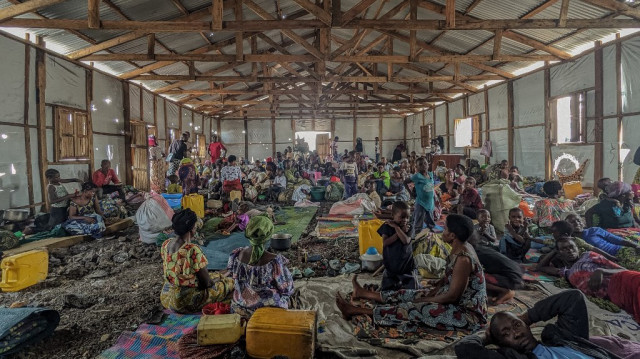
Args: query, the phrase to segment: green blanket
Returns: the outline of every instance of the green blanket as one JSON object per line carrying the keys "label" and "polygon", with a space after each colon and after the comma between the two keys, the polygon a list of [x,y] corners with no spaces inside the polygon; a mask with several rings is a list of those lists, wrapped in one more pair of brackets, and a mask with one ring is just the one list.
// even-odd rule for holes
{"label": "green blanket", "polygon": [[294,207],[284,207],[275,214],[277,222],[285,222],[285,224],[275,226],[275,233],[287,233],[292,235],[292,243],[296,243],[300,238],[317,212],[317,207],[298,208]]}

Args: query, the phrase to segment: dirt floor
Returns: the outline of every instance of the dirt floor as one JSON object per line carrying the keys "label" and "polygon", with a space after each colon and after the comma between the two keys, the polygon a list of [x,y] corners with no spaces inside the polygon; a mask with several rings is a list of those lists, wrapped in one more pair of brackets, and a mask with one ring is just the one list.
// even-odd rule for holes
{"label": "dirt floor", "polygon": [[[93,358],[107,348],[113,345],[123,331],[133,331],[151,315],[155,308],[161,307],[159,297],[162,284],[162,265],[158,247],[141,243],[138,239],[137,226],[116,234],[116,239],[91,240],[68,248],[50,250],[49,277],[44,281],[21,292],[0,294],[0,306],[22,305],[47,307],[59,311],[62,319],[53,336],[9,358]],[[358,263],[357,239],[337,241],[322,241],[309,234],[317,225],[314,217],[301,240],[283,255],[290,259],[290,268],[296,267],[303,271],[307,267],[314,270],[314,276],[335,275],[328,266],[328,259],[340,259],[342,264],[348,261]],[[309,256],[320,254],[321,260],[313,262],[304,262],[303,249]],[[317,215],[327,214],[331,203],[323,203]]]}

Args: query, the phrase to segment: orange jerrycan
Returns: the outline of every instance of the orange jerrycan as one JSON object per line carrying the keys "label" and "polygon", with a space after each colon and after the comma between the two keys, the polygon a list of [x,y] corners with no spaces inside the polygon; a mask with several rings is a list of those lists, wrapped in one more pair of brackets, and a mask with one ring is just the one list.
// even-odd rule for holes
{"label": "orange jerrycan", "polygon": [[317,324],[316,312],[304,310],[287,310],[280,308],[269,308],[265,307],[257,309],[248,322],[246,330],[246,347],[247,353],[250,357],[263,359],[272,358],[276,356],[285,356],[291,359],[304,359],[313,358],[315,347]]}
{"label": "orange jerrycan", "polygon": [[45,250],[32,250],[4,258],[0,265],[2,272],[2,280],[0,283],[0,289],[5,292],[13,292],[18,291],[33,285],[41,281],[46,279],[48,272],[48,252]]}
{"label": "orange jerrycan", "polygon": [[379,219],[371,219],[373,220],[361,221],[360,220],[358,228],[359,242],[359,247],[360,255],[362,255],[366,252],[369,247],[375,247],[378,251],[378,253],[383,253],[383,242],[382,237],[378,234],[377,230],[384,224],[384,221]]}

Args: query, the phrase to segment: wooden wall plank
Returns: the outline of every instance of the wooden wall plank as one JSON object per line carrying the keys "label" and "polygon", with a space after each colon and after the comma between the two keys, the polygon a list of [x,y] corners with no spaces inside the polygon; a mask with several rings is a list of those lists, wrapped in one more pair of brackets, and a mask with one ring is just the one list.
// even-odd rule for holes
{"label": "wooden wall plank", "polygon": [[[31,141],[29,122],[29,110],[30,100],[29,95],[30,91],[30,70],[31,50],[31,46],[25,46],[25,58],[24,89],[24,105],[23,109],[25,146],[27,173],[28,195],[29,205],[34,205],[33,181],[32,164]],[[30,207],[31,214],[34,214],[34,208]],[[47,188],[42,188],[41,192],[45,192]],[[27,42],[29,38],[29,33],[26,36]]]}
{"label": "wooden wall plank", "polygon": [[123,96],[124,118],[125,140],[125,173],[126,183],[130,185],[133,184],[133,173],[131,168],[131,164],[133,163],[132,157],[131,142],[131,130],[130,95],[129,88],[130,84],[127,82],[123,82]]}
{"label": "wooden wall plank", "polygon": [[594,177],[593,181],[595,194],[598,195],[599,189],[596,185],[598,180],[603,177],[604,160],[603,147],[603,102],[603,54],[602,43],[596,40],[595,45],[594,61],[595,75],[595,124],[594,128],[595,132],[594,159]]}
{"label": "wooden wall plank", "polygon": [[46,82],[46,54],[43,49],[45,44],[42,37],[38,36],[36,42],[40,47],[36,48],[36,91],[37,111],[38,147],[40,174],[40,178],[42,189],[42,201],[46,203],[45,208],[47,212],[49,209],[48,196],[46,195],[47,181],[44,173],[48,168],[46,138],[46,106],[45,102]]}
{"label": "wooden wall plank", "polygon": [[515,154],[514,151],[514,111],[513,88],[513,82],[509,81],[507,85],[507,103],[508,135],[508,160],[510,165],[514,165]]}

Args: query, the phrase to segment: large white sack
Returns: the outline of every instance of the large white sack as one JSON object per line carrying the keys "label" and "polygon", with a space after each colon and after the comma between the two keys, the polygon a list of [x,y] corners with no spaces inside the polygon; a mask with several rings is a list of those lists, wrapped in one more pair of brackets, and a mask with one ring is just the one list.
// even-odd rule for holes
{"label": "large white sack", "polygon": [[174,213],[164,198],[160,195],[153,193],[149,194],[136,213],[136,221],[139,228],[140,240],[145,243],[156,243],[157,236],[165,229],[171,226]]}

